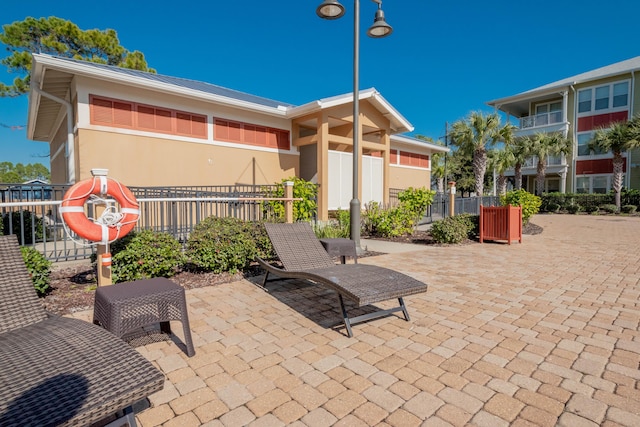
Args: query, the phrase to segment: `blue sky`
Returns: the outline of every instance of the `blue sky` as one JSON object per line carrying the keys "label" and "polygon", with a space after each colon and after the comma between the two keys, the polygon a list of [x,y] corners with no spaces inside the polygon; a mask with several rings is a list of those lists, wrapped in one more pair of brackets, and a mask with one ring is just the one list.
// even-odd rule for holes
{"label": "blue sky", "polygon": [[[413,133],[439,138],[444,134],[445,122],[453,122],[476,110],[492,111],[485,103],[493,99],[514,94],[599,67],[640,55],[636,31],[640,7],[638,0],[539,0],[535,2],[496,0],[384,0],[383,9],[395,32],[386,39],[369,39],[364,33],[372,21],[377,6],[369,0],[361,0],[360,89],[374,87],[416,127]],[[322,0],[259,0],[168,2],[137,2],[118,0],[106,2],[32,0],[27,2],[14,1],[3,4],[0,15],[0,25],[33,17],[55,16],[70,20],[83,29],[115,29],[124,48],[143,51],[150,66],[162,74],[204,81],[297,105],[352,91],[353,1],[343,0],[348,13],[338,21],[327,21],[316,17],[315,10]],[[18,99],[0,99],[0,161],[48,164],[47,153],[47,143],[27,141],[25,129],[10,129],[27,123],[27,100],[25,96]],[[14,78],[3,66],[0,70],[0,81],[8,83]]]}

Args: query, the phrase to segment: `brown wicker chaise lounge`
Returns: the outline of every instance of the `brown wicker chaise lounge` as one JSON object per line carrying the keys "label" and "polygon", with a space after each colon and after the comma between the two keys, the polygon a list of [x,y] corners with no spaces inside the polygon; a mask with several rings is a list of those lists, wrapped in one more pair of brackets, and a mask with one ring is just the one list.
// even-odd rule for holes
{"label": "brown wicker chaise lounge", "polygon": [[[278,224],[265,222],[266,231],[284,268],[278,268],[259,258],[257,260],[266,271],[262,286],[266,289],[269,273],[282,278],[291,278],[306,279],[323,285],[337,292],[344,323],[349,337],[353,336],[351,325],[402,311],[406,321],[410,320],[403,297],[427,291],[427,284],[390,269],[364,264],[335,264],[316,237],[309,223]],[[397,298],[399,302],[399,306],[349,318],[344,302],[344,297],[352,301],[359,307]]]}
{"label": "brown wicker chaise lounge", "polygon": [[140,354],[126,343],[100,327],[81,320],[47,315],[38,298],[22,258],[16,236],[0,236],[0,426],[86,426],[99,422],[127,422],[135,427],[135,418],[131,408],[132,404],[163,388],[164,375]]}

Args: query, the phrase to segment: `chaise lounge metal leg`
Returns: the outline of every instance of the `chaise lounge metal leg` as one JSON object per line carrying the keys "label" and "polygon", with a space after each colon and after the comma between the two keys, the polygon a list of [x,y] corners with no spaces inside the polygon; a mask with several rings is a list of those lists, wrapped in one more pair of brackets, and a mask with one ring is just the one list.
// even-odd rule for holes
{"label": "chaise lounge metal leg", "polygon": [[353,337],[352,328],[350,326],[373,319],[384,317],[396,312],[402,311],[406,321],[410,321],[410,317],[402,296],[398,298],[399,306],[390,309],[382,310],[378,310],[374,312],[364,314],[350,318],[347,313],[343,298],[341,294],[338,294],[343,318],[349,338]]}
{"label": "chaise lounge metal leg", "polygon": [[402,297],[399,297],[398,300],[400,304],[400,308],[401,307],[406,321],[410,321],[410,319],[408,311],[405,305],[404,301]]}
{"label": "chaise lounge metal leg", "polygon": [[343,298],[341,294],[338,294],[341,308],[343,317],[344,323],[346,327],[348,335],[349,338],[353,337],[350,320],[347,314],[346,307],[345,307]]}

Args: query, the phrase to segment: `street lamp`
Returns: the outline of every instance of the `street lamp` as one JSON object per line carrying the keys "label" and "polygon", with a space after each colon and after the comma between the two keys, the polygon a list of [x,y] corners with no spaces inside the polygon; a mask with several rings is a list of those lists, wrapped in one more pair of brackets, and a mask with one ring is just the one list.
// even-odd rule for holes
{"label": "street lamp", "polygon": [[[359,187],[359,74],[359,18],[360,0],[354,0],[354,36],[353,71],[353,174],[352,180],[353,188],[352,192],[353,196],[350,202],[350,235],[352,240],[354,240],[357,250],[360,251],[360,218],[361,206],[358,193]],[[378,5],[373,24],[367,31],[367,35],[373,38],[381,38],[390,35],[393,31],[391,26],[386,23],[382,6],[382,0],[371,0]],[[337,19],[343,16],[345,12],[345,8],[336,0],[325,0],[317,7],[316,12],[319,17],[330,20]]]}

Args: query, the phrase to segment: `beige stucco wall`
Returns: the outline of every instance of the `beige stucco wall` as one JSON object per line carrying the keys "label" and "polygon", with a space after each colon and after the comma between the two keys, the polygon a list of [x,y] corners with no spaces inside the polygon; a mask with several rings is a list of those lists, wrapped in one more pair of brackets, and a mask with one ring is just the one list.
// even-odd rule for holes
{"label": "beige stucco wall", "polygon": [[208,143],[197,143],[168,139],[118,133],[79,129],[79,149],[81,156],[77,173],[79,181],[90,177],[92,168],[109,168],[109,176],[131,186],[207,185],[250,184],[270,184],[298,173],[299,163],[298,155],[219,146]]}
{"label": "beige stucco wall", "polygon": [[401,189],[405,189],[409,187],[419,188],[421,187],[430,188],[430,170],[395,166],[391,166],[389,169],[390,188]]}

